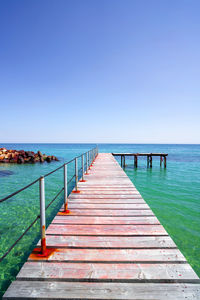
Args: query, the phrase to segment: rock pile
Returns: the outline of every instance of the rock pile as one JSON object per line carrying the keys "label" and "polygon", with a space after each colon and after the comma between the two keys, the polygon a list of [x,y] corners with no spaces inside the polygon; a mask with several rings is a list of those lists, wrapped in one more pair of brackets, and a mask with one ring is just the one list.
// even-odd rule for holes
{"label": "rock pile", "polygon": [[8,150],[5,148],[0,148],[0,163],[16,163],[20,164],[27,163],[34,163],[39,162],[43,163],[44,161],[49,162],[54,161],[58,161],[58,159],[54,156],[47,156],[46,154],[42,154],[39,150],[37,153],[32,152],[34,151],[14,150]]}

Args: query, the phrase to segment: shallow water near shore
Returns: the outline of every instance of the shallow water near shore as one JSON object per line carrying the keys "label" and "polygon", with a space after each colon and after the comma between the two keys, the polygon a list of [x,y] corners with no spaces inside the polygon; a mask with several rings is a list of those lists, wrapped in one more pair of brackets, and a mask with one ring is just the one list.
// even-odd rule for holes
{"label": "shallow water near shore", "polygon": [[[126,166],[125,170],[127,174],[160,221],[196,272],[200,276],[200,200],[200,145],[161,145],[139,144],[98,144],[99,152],[163,152],[169,154],[167,161],[167,169],[160,168],[159,159],[153,157],[153,169],[147,169],[146,164],[146,159],[139,157],[138,162],[138,168],[134,170],[133,163],[133,159],[126,159]],[[60,165],[65,161],[69,161],[76,156],[93,148],[95,144],[0,144],[0,147],[5,147],[9,149],[40,151],[49,155],[55,155],[61,160],[57,162],[30,165],[4,164],[0,164],[0,199],[20,188],[26,185],[40,176],[46,174]],[[15,240],[19,237],[35,218],[39,213],[39,201],[38,182],[28,189],[8,200],[0,204],[0,257],[6,252]],[[0,266],[0,298],[11,281],[15,279],[15,277],[39,238],[39,223],[37,222],[33,227],[15,247],[7,257],[2,262]],[[46,194],[47,205],[62,187],[63,183],[63,170],[60,170],[45,179]],[[63,202],[63,192],[47,211],[47,224],[51,221]],[[74,165],[69,165],[69,173],[73,175],[74,169]]]}

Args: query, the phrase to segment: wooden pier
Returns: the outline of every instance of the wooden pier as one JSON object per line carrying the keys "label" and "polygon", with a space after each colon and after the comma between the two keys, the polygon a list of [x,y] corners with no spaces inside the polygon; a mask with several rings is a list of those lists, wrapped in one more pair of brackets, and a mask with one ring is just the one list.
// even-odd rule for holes
{"label": "wooden pier", "polygon": [[153,156],[154,157],[160,157],[160,167],[162,167],[162,163],[164,162],[164,168],[166,168],[167,164],[167,158],[168,154],[164,153],[112,153],[113,156],[120,156],[121,158],[121,167],[125,168],[125,160],[126,156],[130,157],[134,157],[134,167],[137,168],[138,166],[138,157],[141,156],[146,157],[147,159],[147,167],[153,168],[152,167]]}
{"label": "wooden pier", "polygon": [[112,155],[100,153],[97,157],[87,176],[85,175],[85,182],[78,182],[78,192],[69,194],[69,214],[64,213],[62,207],[47,230],[47,246],[50,253],[45,257],[39,256],[37,247],[33,252],[18,274],[16,279],[10,286],[2,299],[67,299],[130,300],[167,300],[200,299],[200,280],[163,227],[125,173]]}

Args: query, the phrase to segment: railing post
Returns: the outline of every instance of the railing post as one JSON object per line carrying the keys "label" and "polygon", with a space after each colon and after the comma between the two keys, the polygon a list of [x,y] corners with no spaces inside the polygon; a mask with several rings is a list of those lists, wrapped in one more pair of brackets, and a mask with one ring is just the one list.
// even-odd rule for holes
{"label": "railing post", "polygon": [[[79,181],[84,182],[85,182],[84,177],[84,154],[82,154],[82,179]],[[87,174],[87,171],[86,172]]]}
{"label": "railing post", "polygon": [[79,159],[75,158],[75,190],[77,193],[78,189],[78,160]]}
{"label": "railing post", "polygon": [[88,162],[89,168],[88,168],[90,171],[90,163],[91,155],[89,150],[88,155]]}
{"label": "railing post", "polygon": [[68,208],[68,198],[67,200],[68,193],[67,178],[67,164],[64,164],[64,210],[65,212],[69,212],[67,208]]}
{"label": "railing post", "polygon": [[46,252],[46,244],[45,227],[45,185],[44,178],[42,175],[40,178],[40,220],[41,238],[41,252],[44,256]]}
{"label": "railing post", "polygon": [[84,155],[82,155],[82,180],[84,180]]}
{"label": "railing post", "polygon": [[88,174],[88,152],[86,152],[86,174]]}

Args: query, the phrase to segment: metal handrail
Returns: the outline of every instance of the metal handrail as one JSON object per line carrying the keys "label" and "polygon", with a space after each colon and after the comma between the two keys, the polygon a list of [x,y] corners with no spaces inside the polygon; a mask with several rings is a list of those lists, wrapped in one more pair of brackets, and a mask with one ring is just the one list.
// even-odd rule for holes
{"label": "metal handrail", "polygon": [[[69,212],[68,207],[68,185],[75,177],[75,192],[79,192],[78,189],[78,185],[79,173],[82,169],[82,180],[84,180],[84,174],[87,174],[89,168],[91,164],[92,164],[98,153],[98,148],[96,147],[76,157],[60,166],[54,170],[37,179],[26,186],[15,192],[1,199],[0,198],[0,202],[3,202],[24,190],[28,188],[34,184],[39,181],[40,197],[40,214],[35,219],[26,229],[23,233],[10,247],[0,258],[0,262],[7,256],[14,247],[17,244],[36,222],[40,218],[41,240],[41,253],[45,256],[46,250],[46,244],[45,227],[46,219],[45,212],[61,193],[64,189],[64,211],[66,214]],[[64,173],[64,185],[54,198],[50,202],[46,207],[45,204],[45,178],[55,172],[63,167]],[[75,160],[75,173],[69,181],[67,181],[67,165]],[[78,158],[82,157],[82,167],[78,170]],[[86,157],[86,169],[84,162],[84,154]]]}
{"label": "metal handrail", "polygon": [[8,199],[14,196],[22,191],[26,189],[34,184],[39,181],[39,178],[37,179],[26,186],[20,189],[15,192],[14,192],[11,194],[1,199],[0,198],[0,203],[3,202]]}
{"label": "metal handrail", "polygon": [[[96,148],[98,147],[94,148],[74,158],[67,162],[50,172],[42,176],[45,177],[46,177],[52,174],[58,170],[64,167],[64,165],[67,165],[72,162],[77,158],[77,159],[84,155],[85,155],[90,152],[99,148]],[[37,179],[26,186],[7,196],[1,199],[0,198],[0,203],[3,202],[8,199],[12,197],[17,194],[26,189],[37,182],[38,181],[40,180],[40,177],[38,178]]]}

